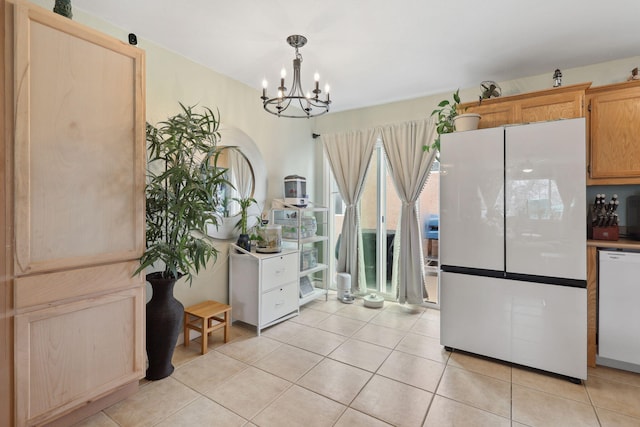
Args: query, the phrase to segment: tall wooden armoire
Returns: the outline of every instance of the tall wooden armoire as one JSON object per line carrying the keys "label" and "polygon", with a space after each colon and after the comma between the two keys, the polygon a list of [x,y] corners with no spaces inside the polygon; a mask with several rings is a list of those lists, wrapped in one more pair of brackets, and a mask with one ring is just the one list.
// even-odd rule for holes
{"label": "tall wooden armoire", "polygon": [[144,83],[144,53],[140,49],[21,0],[0,0],[3,26],[1,49],[4,65],[0,81],[3,92],[0,119],[3,141],[0,151],[1,172],[0,237],[0,334],[2,371],[0,375],[0,425],[41,425],[57,419],[66,424],[134,392],[145,368],[144,339],[144,277],[133,275],[144,247],[145,92]]}

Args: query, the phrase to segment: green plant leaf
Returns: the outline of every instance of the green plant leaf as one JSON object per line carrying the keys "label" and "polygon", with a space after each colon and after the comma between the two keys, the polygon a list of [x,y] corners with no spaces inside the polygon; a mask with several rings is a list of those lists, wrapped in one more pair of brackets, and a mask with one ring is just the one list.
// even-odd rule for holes
{"label": "green plant leaf", "polygon": [[459,93],[459,89],[452,94],[453,102],[447,99],[443,100],[438,104],[438,108],[433,110],[430,116],[436,116],[436,130],[437,136],[434,142],[431,146],[424,146],[423,149],[427,151],[430,149],[435,149],[439,151],[440,147],[440,136],[443,134],[453,132],[454,130],[453,118],[458,115],[458,109],[460,101]]}
{"label": "green plant leaf", "polygon": [[210,159],[219,156],[218,140],[219,113],[206,107],[197,113],[194,107],[180,104],[180,112],[155,126],[147,123],[146,132],[148,163],[146,193],[146,249],[140,260],[136,274],[151,266],[163,268],[163,277],[180,278],[183,274],[191,285],[194,273],[198,273],[212,259],[217,259],[217,249],[201,236],[205,235],[208,221],[217,225],[215,192],[221,185],[230,185],[221,172],[210,166]]}

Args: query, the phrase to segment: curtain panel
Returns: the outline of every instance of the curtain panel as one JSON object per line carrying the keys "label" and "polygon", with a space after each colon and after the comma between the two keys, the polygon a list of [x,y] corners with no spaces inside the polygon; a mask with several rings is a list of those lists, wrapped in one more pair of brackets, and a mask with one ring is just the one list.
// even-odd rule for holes
{"label": "curtain panel", "polygon": [[360,282],[364,280],[364,275],[361,275],[359,261],[360,257],[359,242],[360,217],[358,203],[361,197],[370,161],[375,145],[378,133],[375,129],[370,129],[321,136],[323,146],[340,193],[346,205],[339,250],[336,271],[351,274],[352,293],[355,285],[359,290],[363,288]]}
{"label": "curtain panel", "polygon": [[[382,128],[382,139],[387,158],[388,168],[398,195],[402,202],[399,236],[398,285],[398,303],[422,304],[427,291],[424,286],[424,260],[422,248],[422,234],[419,222],[417,201],[429,175],[436,154],[436,150],[423,151],[423,146],[430,146],[434,141],[436,134],[436,127],[434,122],[430,120],[424,120],[386,126]],[[396,232],[396,244],[398,240],[398,232]]]}

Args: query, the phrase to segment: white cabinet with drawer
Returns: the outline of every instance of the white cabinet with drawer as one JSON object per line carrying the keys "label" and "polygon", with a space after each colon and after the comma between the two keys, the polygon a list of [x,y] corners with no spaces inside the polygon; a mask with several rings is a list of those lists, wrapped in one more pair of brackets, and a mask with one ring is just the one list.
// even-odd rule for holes
{"label": "white cabinet with drawer", "polygon": [[230,248],[229,283],[230,303],[232,307],[232,321],[240,321],[255,326],[259,336],[262,329],[297,315],[299,311],[298,267],[299,261],[297,250],[284,250],[279,253],[272,253],[266,254],[243,251],[236,246],[232,244]]}
{"label": "white cabinet with drawer", "polygon": [[266,325],[273,321],[281,318],[293,312],[298,310],[298,290],[295,282],[293,282],[270,290],[262,294],[261,315],[261,323]]}

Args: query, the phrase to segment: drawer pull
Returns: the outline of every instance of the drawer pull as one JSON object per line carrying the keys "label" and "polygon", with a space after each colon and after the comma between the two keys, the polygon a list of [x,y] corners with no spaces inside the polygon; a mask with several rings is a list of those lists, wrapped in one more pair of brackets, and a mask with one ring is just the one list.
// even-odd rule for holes
{"label": "drawer pull", "polygon": [[283,269],[276,270],[275,273],[277,275],[281,275],[286,272],[286,268],[281,268]]}
{"label": "drawer pull", "polygon": [[276,301],[275,306],[279,306],[284,304],[286,302],[283,300],[281,300],[277,302]]}

